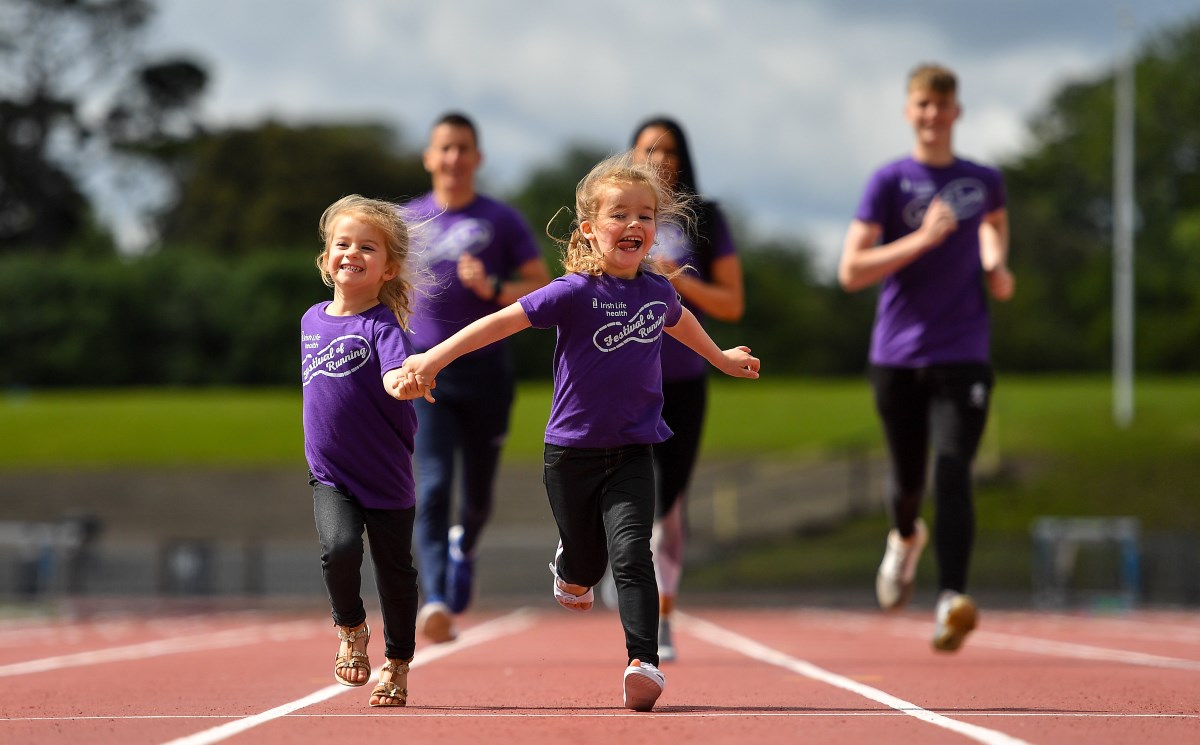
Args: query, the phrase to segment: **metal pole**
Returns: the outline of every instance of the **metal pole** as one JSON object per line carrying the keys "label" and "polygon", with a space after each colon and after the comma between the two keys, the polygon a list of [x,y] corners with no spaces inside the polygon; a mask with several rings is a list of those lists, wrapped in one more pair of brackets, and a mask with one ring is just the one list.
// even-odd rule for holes
{"label": "metal pole", "polygon": [[[1115,76],[1114,127],[1114,177],[1113,270],[1113,418],[1118,427],[1125,428],[1131,424],[1134,416],[1134,275],[1134,144],[1135,64],[1133,50],[1123,42]],[[1125,32],[1133,28],[1132,12],[1123,6],[1121,24]]]}

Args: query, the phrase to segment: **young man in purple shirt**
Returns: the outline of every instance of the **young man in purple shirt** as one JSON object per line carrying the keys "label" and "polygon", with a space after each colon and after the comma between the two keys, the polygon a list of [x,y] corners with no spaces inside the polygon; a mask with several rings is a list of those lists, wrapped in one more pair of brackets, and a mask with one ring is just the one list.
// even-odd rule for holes
{"label": "young man in purple shirt", "polygon": [[[465,611],[472,597],[475,552],[492,510],[495,478],[516,387],[509,353],[503,340],[462,357],[441,373],[436,408],[423,400],[416,403],[418,426],[414,458],[418,487],[416,535],[424,600],[418,619],[418,630],[433,642],[448,642],[456,637],[452,615]],[[421,235],[418,261],[432,281],[417,296],[412,317],[413,343],[418,352],[429,349],[478,318],[490,314],[549,281],[549,273],[528,224],[512,207],[475,192],[474,177],[483,160],[474,123],[463,114],[451,112],[440,117],[433,127],[424,156],[425,169],[431,174],[432,191],[404,205],[406,215]],[[461,465],[461,494],[456,521],[451,521],[456,459]]]}
{"label": "young man in purple shirt", "polygon": [[884,610],[901,609],[912,596],[917,565],[928,534],[919,515],[925,489],[929,447],[934,448],[934,544],[938,566],[938,595],[932,644],[936,651],[956,651],[977,622],[977,608],[965,591],[975,529],[971,477],[972,464],[985,427],[994,379],[989,356],[990,329],[985,287],[997,301],[1011,298],[1015,281],[1007,268],[1008,224],[1004,186],[1000,172],[956,157],[952,148],[952,129],[960,115],[955,74],[939,65],[921,65],[909,75],[905,115],[916,136],[912,154],[880,168],[870,180],[846,236],[837,277],[848,292],[881,284],[869,355],[871,381],[890,456],[889,512],[892,526],[876,581],[877,600]]}

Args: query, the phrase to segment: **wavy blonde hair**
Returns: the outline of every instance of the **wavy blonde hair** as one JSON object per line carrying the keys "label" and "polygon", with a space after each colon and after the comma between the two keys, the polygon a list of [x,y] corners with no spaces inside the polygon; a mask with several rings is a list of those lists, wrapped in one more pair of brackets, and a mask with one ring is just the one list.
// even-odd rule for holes
{"label": "wavy blonde hair", "polygon": [[323,247],[315,262],[325,285],[331,288],[335,286],[333,278],[326,268],[326,263],[329,253],[332,227],[339,217],[348,214],[384,233],[388,267],[398,268],[396,276],[385,282],[381,289],[379,300],[392,310],[402,327],[408,331],[408,320],[411,314],[414,285],[409,272],[409,261],[412,236],[409,226],[397,206],[389,202],[354,194],[343,197],[327,207],[319,220],[319,233]]}
{"label": "wavy blonde hair", "polygon": [[[689,233],[694,222],[694,215],[691,205],[693,198],[687,194],[674,192],[666,186],[657,167],[649,163],[636,163],[632,150],[609,157],[597,164],[577,185],[575,199],[575,214],[570,227],[570,234],[566,239],[554,237],[547,228],[548,233],[562,248],[562,264],[566,272],[598,276],[604,273],[604,257],[583,234],[580,225],[583,221],[595,222],[599,216],[601,200],[606,188],[616,185],[644,185],[654,195],[656,227],[668,222],[676,223]],[[665,272],[648,254],[642,263],[643,269],[673,277],[689,267],[682,267],[670,273]]]}

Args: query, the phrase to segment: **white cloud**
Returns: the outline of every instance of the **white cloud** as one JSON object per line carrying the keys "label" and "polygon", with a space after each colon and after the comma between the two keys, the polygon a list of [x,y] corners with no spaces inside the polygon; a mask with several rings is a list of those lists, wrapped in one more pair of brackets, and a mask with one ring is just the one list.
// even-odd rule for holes
{"label": "white cloud", "polygon": [[[956,143],[965,156],[987,161],[1009,156],[1025,145],[1025,123],[1065,81],[1102,76],[1116,54],[1118,0],[1015,0],[1001,4],[938,0],[817,0],[802,3],[777,0],[619,0],[602,4],[552,0],[448,0],[439,3],[387,0],[205,0],[164,0],[149,41],[154,48],[197,55],[209,65],[213,83],[205,110],[218,123],[248,122],[270,115],[298,121],[373,118],[392,122],[417,146],[434,118],[448,108],[464,109],[479,121],[487,156],[482,178],[501,190],[515,185],[531,168],[552,161],[572,142],[614,150],[625,147],[633,125],[650,113],[676,115],[688,131],[702,189],[748,217],[757,231],[809,236],[831,264],[860,189],[873,167],[908,150],[909,138],[901,114],[904,75],[916,62],[939,60],[959,71],[966,112]],[[1139,0],[1137,26],[1144,33],[1173,21],[1197,18],[1196,3],[1179,0]]]}

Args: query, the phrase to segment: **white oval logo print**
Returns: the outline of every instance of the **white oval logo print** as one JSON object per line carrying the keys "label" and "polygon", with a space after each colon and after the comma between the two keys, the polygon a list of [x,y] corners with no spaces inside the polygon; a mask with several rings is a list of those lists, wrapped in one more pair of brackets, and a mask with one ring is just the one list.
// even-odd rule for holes
{"label": "white oval logo print", "polygon": [[314,354],[306,355],[302,362],[302,375],[303,385],[307,386],[313,380],[322,375],[335,378],[348,376],[365,365],[371,356],[371,349],[366,339],[358,335],[346,335],[333,340],[325,348]]}

